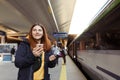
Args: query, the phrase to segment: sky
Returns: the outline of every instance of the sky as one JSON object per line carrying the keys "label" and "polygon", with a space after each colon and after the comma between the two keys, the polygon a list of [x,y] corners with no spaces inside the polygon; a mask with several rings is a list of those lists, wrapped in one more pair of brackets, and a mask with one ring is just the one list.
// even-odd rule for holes
{"label": "sky", "polygon": [[87,29],[90,24],[97,14],[112,0],[76,0],[75,6],[72,19],[70,27],[69,34],[78,34],[79,35],[83,33],[85,29]]}

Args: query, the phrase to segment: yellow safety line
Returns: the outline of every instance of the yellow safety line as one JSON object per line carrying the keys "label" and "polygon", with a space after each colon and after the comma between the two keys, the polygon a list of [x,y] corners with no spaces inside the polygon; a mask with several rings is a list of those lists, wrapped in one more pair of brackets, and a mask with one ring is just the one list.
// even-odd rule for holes
{"label": "yellow safety line", "polygon": [[66,69],[66,65],[62,65],[60,76],[60,79],[58,80],[67,80]]}

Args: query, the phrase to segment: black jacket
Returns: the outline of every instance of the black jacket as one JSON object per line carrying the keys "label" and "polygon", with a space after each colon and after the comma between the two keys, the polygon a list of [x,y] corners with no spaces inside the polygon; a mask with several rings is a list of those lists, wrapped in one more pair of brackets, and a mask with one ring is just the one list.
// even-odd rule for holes
{"label": "black jacket", "polygon": [[[19,67],[18,78],[17,80],[33,80],[33,72],[34,74],[33,69],[32,67],[35,62],[35,57],[32,52],[30,46],[28,42],[24,41],[22,42],[21,42],[16,52],[15,61],[15,65],[18,69]],[[48,73],[48,67],[53,68],[51,67],[55,67],[56,63],[55,59],[54,61],[49,61],[49,56],[53,54],[52,51],[52,50],[48,52],[45,52],[45,62],[44,66],[45,64],[44,68],[45,72],[44,76],[44,80],[50,80],[50,75]]]}

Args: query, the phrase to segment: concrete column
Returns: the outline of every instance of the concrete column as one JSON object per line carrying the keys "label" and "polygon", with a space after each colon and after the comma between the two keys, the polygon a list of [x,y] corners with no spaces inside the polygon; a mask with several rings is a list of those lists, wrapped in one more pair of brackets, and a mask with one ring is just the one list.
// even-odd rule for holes
{"label": "concrete column", "polygon": [[80,50],[85,50],[85,42],[84,41],[80,41]]}
{"label": "concrete column", "polygon": [[99,45],[100,45],[101,37],[100,33],[96,33],[96,44]]}
{"label": "concrete column", "polygon": [[5,42],[5,36],[1,35],[0,38],[1,36],[1,44],[4,44]]}

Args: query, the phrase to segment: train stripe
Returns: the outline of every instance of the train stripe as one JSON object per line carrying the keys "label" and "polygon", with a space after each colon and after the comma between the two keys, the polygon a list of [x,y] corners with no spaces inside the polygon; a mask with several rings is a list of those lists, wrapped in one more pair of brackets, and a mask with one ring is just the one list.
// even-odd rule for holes
{"label": "train stripe", "polygon": [[102,71],[112,77],[116,79],[116,80],[120,80],[120,76],[118,76],[118,75],[107,70],[102,68],[103,67],[96,66],[96,68]]}

